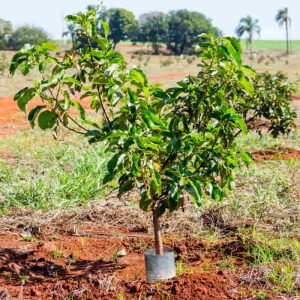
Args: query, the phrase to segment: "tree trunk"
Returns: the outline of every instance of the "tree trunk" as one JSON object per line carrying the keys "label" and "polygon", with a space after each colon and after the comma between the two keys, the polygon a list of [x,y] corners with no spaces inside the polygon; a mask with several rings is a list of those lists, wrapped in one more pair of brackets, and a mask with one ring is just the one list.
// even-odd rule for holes
{"label": "tree trunk", "polygon": [[251,58],[253,58],[253,47],[252,49],[253,38],[251,34],[250,33],[249,41],[250,55]]}
{"label": "tree trunk", "polygon": [[159,218],[155,209],[153,211],[153,223],[154,229],[155,247],[155,254],[158,255],[163,255],[163,246],[161,232],[160,222]]}
{"label": "tree trunk", "polygon": [[154,42],[152,46],[153,48],[155,56],[156,55],[160,54],[159,53],[159,45],[155,43]]}
{"label": "tree trunk", "polygon": [[286,45],[287,55],[289,55],[289,35],[288,26],[288,22],[286,22]]}

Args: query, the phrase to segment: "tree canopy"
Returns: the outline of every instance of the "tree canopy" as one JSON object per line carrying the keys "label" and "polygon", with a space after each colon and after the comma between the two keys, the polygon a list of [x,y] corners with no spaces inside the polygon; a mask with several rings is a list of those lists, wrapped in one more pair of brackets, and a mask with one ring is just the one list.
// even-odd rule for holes
{"label": "tree canopy", "polygon": [[17,50],[21,48],[26,44],[37,45],[41,44],[49,40],[49,35],[42,29],[43,28],[27,26],[28,25],[20,27],[11,34],[9,38],[9,47],[14,50]]}
{"label": "tree canopy", "polygon": [[143,42],[150,42],[156,55],[158,54],[161,43],[167,43],[168,31],[169,27],[168,26],[168,22],[167,15],[161,12],[153,12],[147,13],[142,15],[139,19],[139,34],[138,41]]}
{"label": "tree canopy", "polygon": [[169,49],[175,54],[179,54],[184,53],[192,49],[199,41],[199,35],[204,34],[212,34],[219,37],[220,33],[219,30],[213,26],[211,21],[201,13],[197,12],[192,12],[185,9],[174,11],[169,12],[168,17],[168,27],[169,25],[167,44]]}
{"label": "tree canopy", "polygon": [[109,37],[113,42],[115,47],[120,41],[127,40],[131,40],[137,32],[138,28],[138,23],[133,13],[125,9],[120,8],[107,9],[109,10],[103,9],[99,15],[99,19],[103,19],[109,24],[110,28],[110,32]]}

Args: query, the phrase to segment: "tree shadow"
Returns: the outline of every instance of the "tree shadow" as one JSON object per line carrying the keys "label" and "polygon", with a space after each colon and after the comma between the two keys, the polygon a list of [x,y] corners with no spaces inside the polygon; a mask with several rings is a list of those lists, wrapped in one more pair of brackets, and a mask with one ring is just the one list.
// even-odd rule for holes
{"label": "tree shadow", "polygon": [[19,286],[19,285],[26,284],[36,285],[46,280],[50,283],[59,280],[67,280],[71,279],[77,280],[82,277],[86,277],[90,274],[112,274],[117,270],[123,269],[127,265],[116,262],[97,260],[78,260],[71,262],[69,261],[67,256],[58,263],[41,257],[36,257],[35,251],[20,251],[10,248],[0,249],[0,276],[11,284]]}

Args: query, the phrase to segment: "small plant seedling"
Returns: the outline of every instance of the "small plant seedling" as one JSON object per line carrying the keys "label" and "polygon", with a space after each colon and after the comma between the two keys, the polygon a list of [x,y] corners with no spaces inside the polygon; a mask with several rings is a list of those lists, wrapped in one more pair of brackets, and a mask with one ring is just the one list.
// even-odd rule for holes
{"label": "small plant seedling", "polygon": [[111,260],[113,263],[117,263],[119,257],[117,252],[113,253],[111,256]]}
{"label": "small plant seedling", "polygon": [[50,256],[55,259],[59,259],[63,257],[64,255],[63,251],[62,251],[58,249],[55,249],[50,252]]}
{"label": "small plant seedling", "polygon": [[80,237],[80,242],[82,250],[84,249],[86,244],[88,240],[88,237],[86,236],[82,237]]}
{"label": "small plant seedling", "polygon": [[20,282],[21,280],[22,285],[26,284],[29,280],[29,277],[24,275],[23,275],[19,277]]}
{"label": "small plant seedling", "polygon": [[185,272],[185,268],[184,264],[181,260],[177,262],[176,267],[176,275],[181,275]]}
{"label": "small plant seedling", "polygon": [[117,294],[117,298],[115,299],[120,300],[126,300],[125,292],[123,291],[119,291]]}
{"label": "small plant seedling", "polygon": [[32,236],[27,235],[29,236],[24,236],[23,239],[23,241],[28,242],[36,242],[37,240]]}

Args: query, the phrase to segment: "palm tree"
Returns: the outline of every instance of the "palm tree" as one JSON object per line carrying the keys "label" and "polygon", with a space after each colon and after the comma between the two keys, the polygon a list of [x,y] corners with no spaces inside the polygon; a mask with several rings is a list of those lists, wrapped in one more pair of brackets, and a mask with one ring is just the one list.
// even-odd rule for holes
{"label": "palm tree", "polygon": [[258,25],[259,21],[258,19],[253,19],[249,14],[247,17],[240,19],[240,21],[238,26],[236,29],[236,33],[239,38],[240,38],[245,34],[247,34],[247,39],[246,37],[247,45],[247,49],[249,46],[250,50],[250,53],[251,57],[253,53],[252,49],[252,45],[255,33],[259,35],[261,30],[260,26]]}
{"label": "palm tree", "polygon": [[279,26],[281,27],[284,25],[285,25],[286,31],[286,44],[287,56],[289,53],[289,27],[291,23],[291,19],[289,16],[288,8],[286,6],[286,8],[278,10],[278,11],[276,15],[275,19]]}

